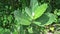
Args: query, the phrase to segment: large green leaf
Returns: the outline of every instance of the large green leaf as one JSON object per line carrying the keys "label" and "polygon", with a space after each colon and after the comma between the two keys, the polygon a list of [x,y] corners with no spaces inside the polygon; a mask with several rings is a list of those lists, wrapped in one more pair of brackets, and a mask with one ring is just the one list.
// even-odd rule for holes
{"label": "large green leaf", "polygon": [[31,24],[29,16],[25,13],[21,13],[19,10],[15,10],[17,11],[14,11],[14,16],[16,20],[18,23],[16,24],[28,25],[30,25]]}
{"label": "large green leaf", "polygon": [[[55,23],[56,17],[54,14],[50,13],[45,13],[45,14],[40,17],[41,18],[36,19],[36,22],[33,23],[39,26],[42,26],[52,24],[54,21]],[[36,24],[37,23],[39,24]]]}
{"label": "large green leaf", "polygon": [[38,1],[36,0],[32,0],[30,1],[30,5],[31,9],[30,12],[32,12],[32,17],[33,19],[35,9],[38,7]]}
{"label": "large green leaf", "polygon": [[46,10],[48,6],[47,5],[46,3],[45,3],[41,5],[36,8],[34,14],[34,19],[36,19],[42,15]]}

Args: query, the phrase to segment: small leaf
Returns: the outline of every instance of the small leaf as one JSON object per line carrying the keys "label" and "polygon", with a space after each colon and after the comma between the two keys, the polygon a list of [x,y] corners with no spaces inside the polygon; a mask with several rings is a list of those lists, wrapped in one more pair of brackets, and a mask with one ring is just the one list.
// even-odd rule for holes
{"label": "small leaf", "polygon": [[51,24],[56,21],[56,15],[55,15],[51,13],[49,13],[45,14],[49,17],[49,19],[45,25],[47,25]]}
{"label": "small leaf", "polygon": [[19,24],[26,25],[30,25],[31,24],[29,20],[21,18],[20,22],[22,23]]}
{"label": "small leaf", "polygon": [[31,33],[33,33],[32,27],[30,28],[28,28],[28,32]]}
{"label": "small leaf", "polygon": [[60,16],[60,10],[58,10],[57,15]]}
{"label": "small leaf", "polygon": [[25,10],[25,11],[32,19],[32,13],[28,7],[26,7]]}
{"label": "small leaf", "polygon": [[36,0],[31,0],[30,3],[30,5],[33,12],[34,10],[38,5],[38,1]]}

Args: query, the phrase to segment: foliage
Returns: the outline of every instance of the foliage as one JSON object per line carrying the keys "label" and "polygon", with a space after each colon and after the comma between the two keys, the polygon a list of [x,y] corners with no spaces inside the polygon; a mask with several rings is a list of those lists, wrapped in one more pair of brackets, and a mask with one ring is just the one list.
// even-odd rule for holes
{"label": "foliage", "polygon": [[[51,33],[55,34],[60,34],[60,0],[0,0],[0,34],[46,34]],[[56,32],[57,32],[58,33],[56,33]]]}

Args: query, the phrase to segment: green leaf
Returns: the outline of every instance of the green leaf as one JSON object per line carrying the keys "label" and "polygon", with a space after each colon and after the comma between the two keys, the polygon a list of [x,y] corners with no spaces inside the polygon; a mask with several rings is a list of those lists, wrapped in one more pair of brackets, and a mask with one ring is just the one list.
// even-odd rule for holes
{"label": "green leaf", "polygon": [[47,25],[51,24],[56,21],[56,15],[55,15],[51,13],[49,13],[45,14],[49,17],[49,19],[45,25]]}
{"label": "green leaf", "polygon": [[34,21],[33,23],[39,26],[41,26],[41,23],[39,22]]}
{"label": "green leaf", "polygon": [[22,23],[19,24],[26,25],[30,25],[31,24],[30,21],[29,21],[26,19],[21,18],[20,22]]}
{"label": "green leaf", "polygon": [[30,3],[30,5],[33,12],[34,10],[38,5],[38,1],[36,0],[31,0]]}
{"label": "green leaf", "polygon": [[18,23],[16,24],[26,25],[30,25],[31,24],[30,19],[30,18],[26,13],[22,13],[18,10],[16,10],[15,12],[14,10],[14,15],[15,19]]}
{"label": "green leaf", "polygon": [[57,15],[60,16],[60,10],[58,10]]}
{"label": "green leaf", "polygon": [[32,27],[30,28],[28,28],[28,32],[31,33],[33,33]]}
{"label": "green leaf", "polygon": [[25,11],[31,18],[32,20],[32,13],[28,7],[27,8],[26,6]]}
{"label": "green leaf", "polygon": [[32,17],[33,19],[35,9],[38,7],[38,1],[36,0],[31,0],[30,3],[31,10],[30,10],[32,13]]}
{"label": "green leaf", "polygon": [[[56,16],[53,14],[52,13],[46,13],[43,15],[41,17],[35,20],[36,22],[38,22],[38,24],[35,25],[38,25],[39,26],[49,25],[49,24],[52,24],[53,22],[55,22],[56,19]],[[40,25],[38,25],[39,23]],[[35,24],[35,23],[34,23]],[[41,23],[41,24],[40,23]]]}
{"label": "green leaf", "polygon": [[36,8],[34,14],[34,19],[37,19],[38,18],[46,11],[47,7],[48,7],[46,3],[45,3],[41,5]]}

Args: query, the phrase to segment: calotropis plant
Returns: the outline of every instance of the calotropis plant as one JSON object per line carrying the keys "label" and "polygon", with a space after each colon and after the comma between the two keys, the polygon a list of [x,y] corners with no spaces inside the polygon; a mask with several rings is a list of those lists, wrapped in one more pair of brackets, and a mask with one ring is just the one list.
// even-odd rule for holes
{"label": "calotropis plant", "polygon": [[[29,33],[36,34],[51,34],[47,31],[51,31],[55,33],[54,34],[59,34],[60,33],[59,29],[60,31],[60,0],[12,0],[14,1],[10,0],[1,0],[3,1],[0,0],[0,34],[31,34]],[[44,27],[42,27],[43,25]],[[17,8],[18,8],[18,9],[17,10]],[[47,26],[45,26],[45,25],[46,25]],[[54,26],[54,27],[53,28],[53,26]],[[48,28],[48,29],[47,30],[47,28]],[[58,33],[56,33],[56,32],[57,32]]]}
{"label": "calotropis plant", "polygon": [[47,9],[48,8],[48,4],[46,3],[44,3],[39,6],[37,0],[33,1],[34,0],[31,0],[30,4],[30,8],[27,7],[23,9],[21,10],[23,11],[19,10],[15,10],[14,13],[15,18],[18,23],[18,24],[25,25],[31,25],[29,24],[33,23],[39,26],[49,25],[50,24],[56,20],[55,15],[51,13],[46,13],[48,12],[44,13]]}

